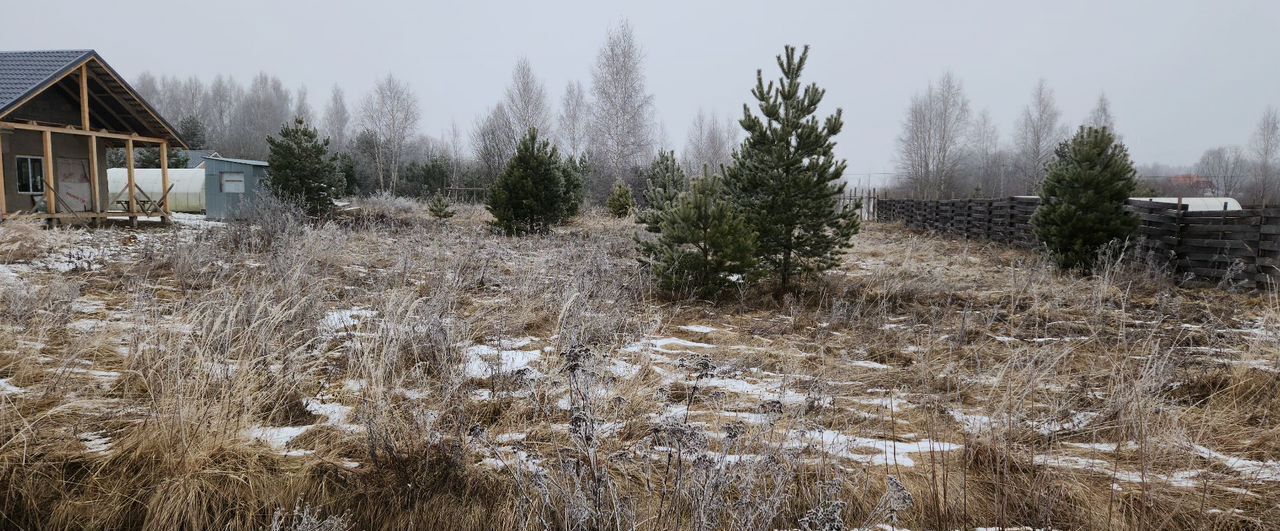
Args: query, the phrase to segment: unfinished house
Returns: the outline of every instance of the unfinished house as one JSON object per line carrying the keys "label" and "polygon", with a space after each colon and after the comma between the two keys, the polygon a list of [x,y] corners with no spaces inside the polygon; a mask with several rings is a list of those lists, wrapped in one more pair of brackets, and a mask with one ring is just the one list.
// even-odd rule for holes
{"label": "unfinished house", "polygon": [[[0,192],[0,220],[17,215],[31,216],[55,222],[97,222],[110,217],[127,218],[136,223],[139,217],[158,217],[167,223],[170,219],[167,153],[170,147],[187,148],[171,126],[95,52],[91,50],[0,52]],[[163,185],[160,194],[145,194],[135,185],[134,147],[158,147]],[[110,190],[106,170],[106,153],[109,148],[125,148],[128,184],[120,190]]]}

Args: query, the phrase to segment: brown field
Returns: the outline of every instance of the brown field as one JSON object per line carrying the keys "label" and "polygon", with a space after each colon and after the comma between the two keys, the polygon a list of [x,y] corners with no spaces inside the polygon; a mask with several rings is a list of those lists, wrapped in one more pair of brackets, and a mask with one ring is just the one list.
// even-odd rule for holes
{"label": "brown field", "polygon": [[1181,288],[1138,256],[1112,260],[1093,278],[1062,275],[1036,254],[867,223],[842,266],[785,298],[752,288],[717,303],[663,299],[634,259],[632,222],[591,213],[546,237],[508,238],[488,234],[483,209],[469,206],[448,222],[429,219],[421,203],[384,198],[367,201],[360,217],[316,226],[278,219],[255,226],[206,224],[184,216],[174,228],[44,231],[21,221],[0,224],[0,528],[290,529],[798,529],[1027,527],[1069,529],[1264,529],[1280,527],[1280,305],[1276,294]]}

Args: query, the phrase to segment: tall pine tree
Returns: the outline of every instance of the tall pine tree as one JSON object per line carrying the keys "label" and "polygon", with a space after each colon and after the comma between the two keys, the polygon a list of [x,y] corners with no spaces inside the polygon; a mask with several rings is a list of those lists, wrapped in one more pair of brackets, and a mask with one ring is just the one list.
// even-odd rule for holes
{"label": "tall pine tree", "polygon": [[1114,240],[1128,237],[1137,226],[1137,219],[1124,208],[1137,187],[1136,172],[1125,146],[1119,142],[1108,128],[1082,126],[1073,138],[1060,144],[1055,151],[1056,157],[1048,166],[1048,173],[1041,190],[1041,204],[1031,219],[1035,234],[1046,246],[1060,268],[1091,270],[1101,247]]}
{"label": "tall pine tree", "polygon": [[308,215],[317,216],[329,213],[333,207],[333,202],[345,191],[345,182],[334,161],[327,153],[328,139],[320,140],[316,130],[299,118],[292,123],[283,126],[278,136],[268,137],[269,153],[269,173],[268,186],[280,199],[295,202],[304,208]]}
{"label": "tall pine tree", "polygon": [[782,74],[776,83],[765,84],[762,71],[757,71],[757,85],[753,90],[760,116],[753,115],[749,106],[744,104],[744,117],[740,122],[747,134],[727,172],[727,187],[758,238],[757,258],[778,279],[783,290],[787,289],[795,276],[829,269],[835,265],[842,251],[851,245],[851,237],[859,231],[858,205],[841,208],[840,197],[845,189],[841,179],[846,163],[835,158],[833,138],[843,127],[841,109],[821,122],[815,114],[825,92],[814,84],[802,87],[800,79],[808,54],[808,46],[797,59],[795,47],[787,46],[777,62]]}
{"label": "tall pine tree", "polygon": [[754,266],[755,238],[746,221],[728,195],[720,176],[706,176],[697,180],[660,213],[659,234],[642,260],[650,266],[663,290],[678,294],[693,294],[706,297],[714,297],[735,283],[743,281]]}
{"label": "tall pine tree", "polygon": [[565,175],[572,171],[564,165],[556,148],[546,140],[540,139],[536,128],[529,130],[520,142],[514,155],[491,189],[486,209],[494,216],[493,226],[507,235],[550,232],[551,227],[564,221],[573,209],[564,184]]}

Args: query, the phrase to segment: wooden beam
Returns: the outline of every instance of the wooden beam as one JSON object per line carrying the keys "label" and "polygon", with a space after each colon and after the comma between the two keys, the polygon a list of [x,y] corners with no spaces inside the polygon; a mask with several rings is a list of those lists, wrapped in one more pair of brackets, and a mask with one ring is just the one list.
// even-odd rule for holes
{"label": "wooden beam", "polygon": [[4,163],[3,138],[0,134],[0,221],[3,220],[7,212],[6,205],[6,186],[4,169]]}
{"label": "wooden beam", "polygon": [[[173,128],[153,107],[134,91],[104,62],[99,59],[90,59],[103,71],[112,78],[121,89],[131,92],[145,112],[150,115],[158,126],[177,140],[180,147],[184,148],[188,147]],[[138,116],[134,109],[126,104],[112,91],[110,94],[132,115],[144,125],[148,125],[145,120]],[[106,88],[106,85],[99,80],[99,84]],[[92,75],[97,79],[96,70]]]}
{"label": "wooden beam", "polygon": [[88,95],[88,73],[87,64],[82,64],[79,69],[80,104],[81,112],[82,129],[86,131],[91,130]]}
{"label": "wooden beam", "polygon": [[52,141],[52,131],[43,131],[43,138],[42,138],[44,158],[42,170],[44,174],[44,194],[46,202],[46,211],[50,214],[56,214],[56,192],[54,188],[54,167]]}
{"label": "wooden beam", "polygon": [[90,160],[90,172],[92,200],[92,209],[95,214],[100,214],[102,211],[101,207],[100,188],[99,177],[100,179],[100,170],[98,162],[98,137],[91,136],[87,138],[89,144]]}
{"label": "wooden beam", "polygon": [[168,160],[168,142],[163,142],[160,147],[160,161],[162,181],[162,186],[161,207],[160,211],[162,222],[168,223],[171,217],[170,214],[169,198],[170,178]]}
{"label": "wooden beam", "polygon": [[[109,86],[103,83],[96,71],[90,74],[98,84],[107,89],[107,95],[118,103],[141,127],[150,128],[148,121],[114,91],[111,90]],[[162,119],[152,113],[152,118],[155,119],[161,130],[167,129]],[[126,85],[120,80],[112,76],[112,79],[123,89]],[[172,131],[167,131],[171,134],[176,138],[176,134]],[[147,114],[151,114],[151,110],[147,110]]]}
{"label": "wooden beam", "polygon": [[127,134],[102,131],[85,131],[72,127],[60,127],[10,122],[0,122],[0,129],[7,129],[58,133],[85,136],[89,136],[154,144],[166,143],[165,139],[150,137],[145,137],[134,134]]}
{"label": "wooden beam", "polygon": [[127,178],[127,185],[130,220],[136,228],[138,207],[136,194],[135,167],[134,144],[133,139],[127,139],[126,144]]}

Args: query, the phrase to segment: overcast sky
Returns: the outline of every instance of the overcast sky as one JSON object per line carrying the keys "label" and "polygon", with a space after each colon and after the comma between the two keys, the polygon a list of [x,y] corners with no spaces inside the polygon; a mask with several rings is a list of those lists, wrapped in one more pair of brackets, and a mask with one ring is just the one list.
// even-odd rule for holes
{"label": "overcast sky", "polygon": [[827,104],[844,108],[847,127],[837,139],[852,174],[893,171],[895,142],[909,98],[948,69],[961,79],[975,111],[989,109],[1006,143],[1038,77],[1047,79],[1066,118],[1073,126],[1085,118],[1101,90],[1111,99],[1117,125],[1138,163],[1191,164],[1210,146],[1245,143],[1266,105],[1280,105],[1280,2],[1274,0],[1028,1],[693,1],[436,1],[322,0],[115,1],[11,0],[4,5],[0,50],[94,48],[130,80],[143,71],[178,76],[229,74],[244,82],[260,70],[277,75],[292,89],[304,84],[317,111],[325,104],[331,85],[339,83],[354,101],[389,71],[412,84],[421,100],[423,133],[439,135],[455,120],[466,130],[486,107],[499,101],[516,59],[527,55],[557,107],[566,82],[577,79],[589,85],[591,67],[609,25],[628,18],[644,48],[647,79],[671,145],[679,150],[696,111],[740,114],[759,67],[774,74],[773,58],[787,43],[812,45],[807,79],[827,89]]}

